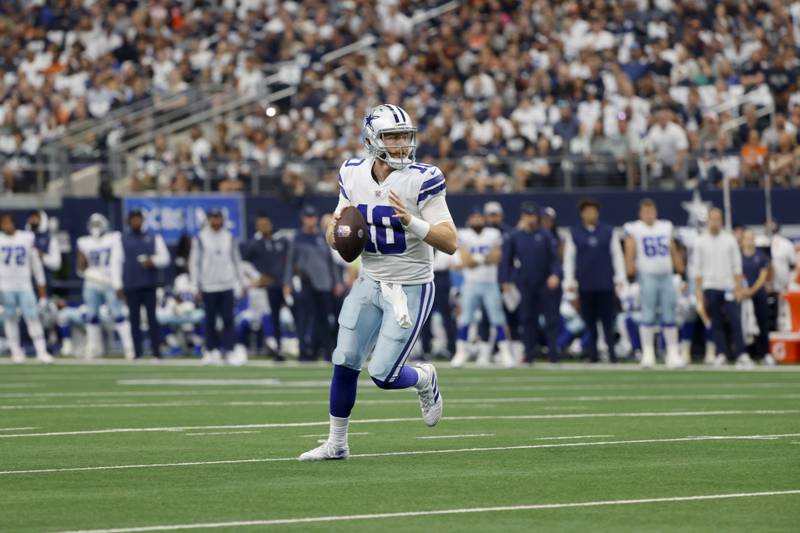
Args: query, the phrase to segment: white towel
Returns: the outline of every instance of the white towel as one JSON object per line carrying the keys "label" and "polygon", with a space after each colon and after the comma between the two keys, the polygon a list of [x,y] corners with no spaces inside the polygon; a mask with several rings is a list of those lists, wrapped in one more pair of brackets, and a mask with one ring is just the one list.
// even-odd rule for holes
{"label": "white towel", "polygon": [[741,315],[743,334],[746,344],[748,345],[755,341],[760,332],[758,325],[753,302],[750,298],[742,301],[741,308]]}
{"label": "white towel", "polygon": [[385,301],[392,305],[395,319],[402,328],[406,329],[411,327],[412,325],[408,308],[407,297],[403,289],[402,284],[394,283],[380,282],[381,290],[382,295]]}

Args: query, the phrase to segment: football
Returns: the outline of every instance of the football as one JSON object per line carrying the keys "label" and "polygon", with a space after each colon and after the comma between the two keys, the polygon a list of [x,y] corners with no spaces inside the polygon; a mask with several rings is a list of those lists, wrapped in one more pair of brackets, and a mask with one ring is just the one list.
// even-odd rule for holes
{"label": "football", "polygon": [[353,262],[362,252],[366,244],[368,236],[368,230],[367,225],[360,211],[356,207],[350,206],[342,210],[341,215],[334,228],[334,240],[336,249],[344,260],[348,262]]}

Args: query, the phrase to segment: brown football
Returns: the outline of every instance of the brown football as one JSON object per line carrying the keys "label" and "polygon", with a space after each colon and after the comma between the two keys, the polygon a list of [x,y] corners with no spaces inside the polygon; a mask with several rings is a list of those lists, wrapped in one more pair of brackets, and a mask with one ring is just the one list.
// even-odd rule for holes
{"label": "brown football", "polygon": [[362,252],[366,245],[368,237],[368,230],[367,225],[360,211],[356,207],[350,206],[342,210],[341,215],[334,228],[334,240],[336,249],[343,259],[348,262],[355,260]]}

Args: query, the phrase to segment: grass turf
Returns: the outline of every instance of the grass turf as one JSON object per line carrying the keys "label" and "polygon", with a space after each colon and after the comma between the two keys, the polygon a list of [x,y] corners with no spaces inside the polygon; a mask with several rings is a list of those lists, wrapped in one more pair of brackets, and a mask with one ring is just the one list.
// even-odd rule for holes
{"label": "grass turf", "polygon": [[[433,430],[421,424],[416,396],[410,391],[382,391],[362,379],[352,427],[350,461],[308,464],[289,459],[312,447],[327,433],[327,367],[284,367],[212,368],[111,364],[107,365],[0,366],[0,531],[55,531],[243,521],[671,497],[800,490],[800,372],[682,372],[586,369],[440,370],[439,380],[445,400],[445,419]],[[270,525],[269,530],[306,531],[402,530],[407,531],[643,531],[795,531],[800,520],[800,494],[725,499],[527,510]],[[66,471],[62,469],[240,460],[230,463]],[[771,438],[683,440],[687,437],[767,436]],[[134,431],[56,435],[41,434],[87,432],[123,428]],[[56,470],[21,474],[19,470]]]}

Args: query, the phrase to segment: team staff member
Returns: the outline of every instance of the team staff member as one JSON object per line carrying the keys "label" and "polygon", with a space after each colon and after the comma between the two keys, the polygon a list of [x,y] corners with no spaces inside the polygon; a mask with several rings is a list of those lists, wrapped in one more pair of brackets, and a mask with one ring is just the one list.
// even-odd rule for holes
{"label": "team staff member", "polygon": [[[308,204],[301,211],[301,228],[290,242],[284,275],[284,298],[292,297],[294,301],[293,313],[297,327],[297,333],[300,346],[300,360],[306,361],[316,359],[321,355],[328,361],[332,355],[332,343],[336,336],[332,323],[334,310],[334,292],[337,296],[343,293],[343,286],[334,266],[333,259],[324,235],[319,228],[319,217],[317,209]],[[293,291],[292,282],[293,275],[298,275],[301,283],[300,291]]]}
{"label": "team staff member", "polygon": [[168,266],[171,258],[162,236],[158,234],[151,235],[143,231],[143,215],[140,210],[135,209],[129,212],[128,219],[129,230],[122,235],[123,261],[123,287],[129,310],[129,318],[135,355],[137,359],[143,357],[141,319],[141,307],[145,308],[148,324],[148,332],[154,358],[160,358],[160,330],[156,315],[156,289],[158,285],[158,269]]}
{"label": "team staff member", "polygon": [[[282,338],[280,319],[280,310],[284,303],[283,284],[286,261],[289,244],[285,238],[278,238],[273,235],[273,224],[271,219],[267,214],[261,213],[256,220],[256,232],[253,238],[244,244],[242,252],[243,259],[251,263],[261,275],[257,285],[265,290],[271,313],[262,317],[262,330],[266,340],[269,355],[276,360],[284,360],[279,352]],[[274,338],[274,344],[269,340]]]}
{"label": "team staff member", "polygon": [[754,355],[766,365],[771,365],[775,363],[770,354],[769,339],[770,326],[769,321],[769,308],[765,286],[769,275],[770,262],[764,253],[756,248],[754,232],[748,229],[743,232],[741,245],[743,274],[748,286],[744,291],[743,299],[751,299],[760,334],[756,338]]}
{"label": "team staff member", "polygon": [[47,214],[43,211],[34,210],[29,212],[27,222],[27,229],[33,233],[35,237],[34,245],[38,252],[43,265],[48,271],[55,272],[61,269],[62,262],[62,257],[60,247],[56,238],[51,235]]}
{"label": "team staff member", "polygon": [[[707,231],[698,238],[693,258],[695,262],[694,270],[696,278],[695,286],[697,303],[701,304],[711,320],[713,336],[717,354],[714,366],[724,366],[727,362],[730,347],[732,343],[737,359],[737,367],[748,368],[753,364],[745,350],[741,321],[740,304],[745,295],[743,283],[742,257],[734,236],[729,232],[723,230],[723,212],[718,208],[712,208],[709,213]],[[725,328],[726,318],[729,324],[732,339],[727,338]]]}
{"label": "team staff member", "polygon": [[[201,292],[205,311],[206,349],[203,359],[203,364],[222,364],[222,350],[227,354],[228,363],[236,366],[246,363],[239,354],[233,353],[234,337],[234,290],[238,287],[245,288],[238,245],[232,232],[224,228],[225,222],[222,210],[213,207],[207,214],[207,224],[194,239],[191,248],[189,264],[189,272],[193,285]],[[222,336],[217,332],[217,317],[222,319],[223,326]]]}
{"label": "team staff member", "polygon": [[588,349],[591,361],[598,362],[598,340],[597,321],[601,322],[611,362],[616,362],[616,355],[614,349],[614,324],[616,312],[615,289],[620,290],[626,280],[624,258],[620,241],[614,235],[613,227],[599,221],[600,203],[594,198],[586,198],[579,201],[578,208],[582,223],[572,227],[565,244],[564,271],[564,289],[578,292],[581,316],[587,326],[590,337]]}
{"label": "team staff member", "polygon": [[560,260],[555,241],[549,233],[540,227],[540,210],[534,202],[524,202],[521,207],[521,215],[518,227],[511,231],[504,244],[500,274],[504,292],[511,290],[511,283],[516,284],[520,294],[519,317],[525,351],[525,360],[528,364],[533,362],[538,342],[540,328],[538,316],[543,315],[545,320],[545,336],[550,362],[559,362],[559,355],[557,343],[559,320],[557,309],[549,304],[547,292],[555,289],[559,286],[561,273]]}

